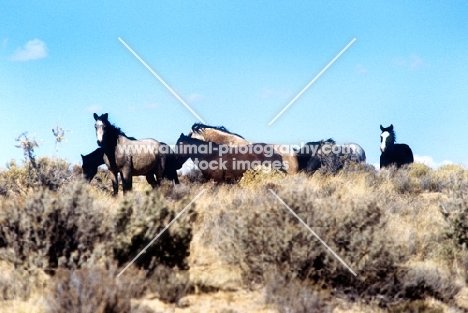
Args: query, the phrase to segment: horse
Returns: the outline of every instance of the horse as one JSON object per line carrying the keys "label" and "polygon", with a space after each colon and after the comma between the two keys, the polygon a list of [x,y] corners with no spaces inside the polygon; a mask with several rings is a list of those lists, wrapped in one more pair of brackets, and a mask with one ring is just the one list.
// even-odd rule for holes
{"label": "horse", "polygon": [[297,153],[297,155],[299,170],[303,170],[308,173],[312,173],[321,168],[323,168],[330,172],[335,173],[344,167],[347,163],[352,162],[358,163],[367,161],[364,149],[356,143],[346,143],[339,146],[331,137],[330,139],[312,142],[307,142]]}
{"label": "horse", "polygon": [[[223,126],[211,126],[200,123],[195,123],[192,127],[189,133],[190,137],[209,142],[213,142],[220,145],[240,146],[252,144],[254,143],[248,141],[238,134],[230,132]],[[288,151],[283,151],[281,145],[276,144],[272,144],[277,154],[281,155],[283,161],[286,166],[286,173],[296,173],[298,170],[298,164],[295,152],[291,149],[285,149]]]}
{"label": "horse", "polygon": [[259,166],[264,166],[279,170],[284,172],[284,168],[281,155],[277,154],[272,145],[261,143],[257,143],[240,146],[234,146],[222,145],[212,142],[208,142],[187,136],[182,133],[179,138],[176,145],[177,157],[180,164],[184,163],[188,158],[192,159],[201,171],[205,179],[209,180],[212,179],[216,182],[234,182],[241,178],[244,173],[248,170],[257,168]]}
{"label": "horse", "polygon": [[93,179],[96,174],[97,174],[98,168],[100,165],[104,164],[104,152],[102,148],[98,148],[89,154],[84,156],[81,153],[82,161],[82,168],[85,179],[89,182]]}
{"label": "horse", "polygon": [[157,141],[153,139],[148,139],[136,140],[126,136],[124,132],[119,128],[111,124],[108,120],[108,114],[106,113],[99,116],[94,112],[95,125],[97,141],[98,145],[103,149],[105,165],[108,167],[113,187],[114,195],[118,195],[118,183],[117,176],[119,172],[121,176],[124,194],[132,189],[132,176],[146,175],[147,182],[154,188],[159,185],[164,170],[166,158],[165,154],[160,153],[161,144]]}
{"label": "horse", "polygon": [[385,128],[380,124],[381,134],[381,144],[380,148],[381,152],[380,161],[380,168],[382,168],[395,164],[398,169],[405,164],[409,164],[414,162],[413,154],[411,148],[406,144],[395,144],[396,138],[392,123],[389,127]]}
{"label": "horse", "polygon": [[[82,168],[85,179],[89,182],[93,179],[97,172],[99,166],[105,164],[104,159],[104,153],[102,148],[97,148],[96,150],[89,154],[85,156],[81,155],[82,159]],[[177,170],[181,167],[177,161],[174,151],[166,144],[164,142],[160,142],[161,145],[167,147],[166,150],[170,152],[166,156],[166,163],[164,169],[163,175],[162,177],[173,181],[175,184],[179,184]]]}

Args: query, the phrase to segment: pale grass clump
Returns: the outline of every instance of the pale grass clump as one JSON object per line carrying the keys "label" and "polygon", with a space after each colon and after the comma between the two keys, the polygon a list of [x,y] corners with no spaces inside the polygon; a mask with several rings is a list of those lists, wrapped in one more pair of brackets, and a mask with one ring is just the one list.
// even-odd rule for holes
{"label": "pale grass clump", "polygon": [[260,168],[246,171],[239,182],[240,187],[252,188],[256,188],[263,185],[270,183],[274,183],[286,177],[286,174],[283,172],[269,168],[262,167]]}

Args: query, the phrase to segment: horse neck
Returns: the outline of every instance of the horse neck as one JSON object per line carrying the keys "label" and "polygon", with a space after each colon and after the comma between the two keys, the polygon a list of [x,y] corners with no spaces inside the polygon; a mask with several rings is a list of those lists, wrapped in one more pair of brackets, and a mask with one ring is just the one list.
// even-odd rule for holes
{"label": "horse neck", "polygon": [[228,134],[218,130],[214,129],[209,129],[211,130],[205,130],[205,131],[203,135],[206,141],[211,141],[216,143],[219,144],[227,145],[232,143],[237,144],[248,144],[248,142],[244,139],[232,134]]}

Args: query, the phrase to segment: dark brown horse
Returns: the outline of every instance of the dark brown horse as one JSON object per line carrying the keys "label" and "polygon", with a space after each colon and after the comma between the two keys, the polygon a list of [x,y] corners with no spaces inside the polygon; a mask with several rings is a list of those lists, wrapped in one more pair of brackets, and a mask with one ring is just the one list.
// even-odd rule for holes
{"label": "dark brown horse", "polygon": [[[104,153],[102,148],[97,148],[96,150],[89,154],[85,156],[81,155],[82,159],[82,168],[85,179],[89,182],[92,180],[97,173],[99,166],[105,164],[104,159]],[[160,142],[163,147],[162,150],[166,150],[170,152],[166,154],[166,162],[163,174],[163,178],[173,181],[175,184],[179,184],[177,170],[182,167],[178,163],[174,152],[166,143]]]}
{"label": "dark brown horse", "polygon": [[180,164],[184,163],[190,157],[201,171],[206,180],[212,179],[217,182],[234,182],[242,177],[245,172],[250,169],[255,169],[262,166],[271,169],[276,169],[284,171],[281,155],[277,154],[273,145],[261,143],[250,144],[242,146],[237,146],[219,145],[213,142],[207,142],[181,134],[176,146],[177,152],[177,158]]}
{"label": "dark brown horse", "polygon": [[148,183],[155,187],[159,184],[164,171],[166,156],[160,153],[161,144],[157,141],[153,139],[149,139],[135,140],[128,137],[118,128],[111,124],[108,120],[108,114],[106,113],[99,116],[94,112],[95,126],[98,145],[103,149],[104,156],[104,161],[109,170],[115,196],[118,192],[118,181],[117,176],[120,172],[124,193],[132,189],[132,176],[136,176],[145,175]]}

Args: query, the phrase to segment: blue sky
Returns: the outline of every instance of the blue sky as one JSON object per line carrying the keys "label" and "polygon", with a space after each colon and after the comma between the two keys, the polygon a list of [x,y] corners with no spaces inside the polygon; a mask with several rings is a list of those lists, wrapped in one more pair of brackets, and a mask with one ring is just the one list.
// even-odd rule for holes
{"label": "blue sky", "polygon": [[[37,156],[58,156],[79,164],[80,153],[87,154],[97,148],[92,113],[109,113],[109,120],[121,128],[129,135],[139,138],[149,137],[174,144],[181,132],[187,133],[196,119],[119,41],[119,36],[210,125],[222,125],[252,141],[292,144],[332,137],[339,142],[356,142],[365,149],[369,163],[379,163],[380,125],[394,124],[398,142],[408,143],[415,154],[437,165],[445,161],[468,165],[468,123],[468,3],[464,1],[394,1],[390,2],[366,1],[297,1],[288,3],[281,1],[211,2],[207,1],[133,2],[121,6],[114,1],[5,1],[0,2],[0,105],[1,111],[0,168],[11,159],[22,160],[22,153],[13,140],[25,130],[42,142],[36,152]],[[272,125],[268,124],[354,37],[356,42]],[[58,125],[69,131],[65,134],[67,141],[55,148],[51,128]]]}

